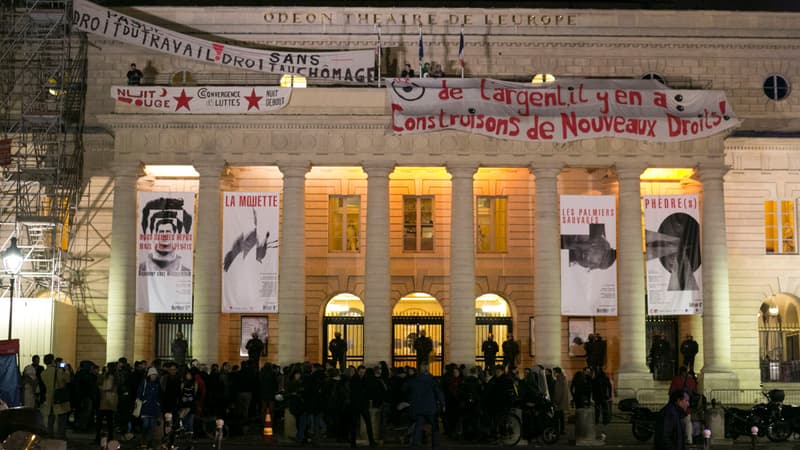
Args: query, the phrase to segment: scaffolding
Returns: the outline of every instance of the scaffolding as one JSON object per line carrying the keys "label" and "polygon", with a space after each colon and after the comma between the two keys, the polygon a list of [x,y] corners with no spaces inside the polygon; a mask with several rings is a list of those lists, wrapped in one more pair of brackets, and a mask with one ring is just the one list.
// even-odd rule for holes
{"label": "scaffolding", "polygon": [[[18,276],[15,297],[56,297],[69,291],[69,276],[65,276],[75,214],[82,186],[83,147],[82,138],[86,81],[87,40],[85,34],[71,31],[72,1],[5,0],[0,4],[0,249],[7,249],[11,237],[16,237],[25,260]],[[2,296],[8,296],[8,282],[3,280]]]}

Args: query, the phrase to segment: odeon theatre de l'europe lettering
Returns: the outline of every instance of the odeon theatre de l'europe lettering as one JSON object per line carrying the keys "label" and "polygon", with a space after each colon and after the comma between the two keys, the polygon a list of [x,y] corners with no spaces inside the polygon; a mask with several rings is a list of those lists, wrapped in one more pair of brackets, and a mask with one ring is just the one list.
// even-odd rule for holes
{"label": "odeon theatre de l'europe lettering", "polygon": [[[267,341],[267,360],[282,364],[329,359],[328,342],[338,330],[348,344],[348,363],[414,365],[413,339],[424,329],[434,342],[431,369],[440,374],[445,363],[482,364],[481,344],[490,332],[500,344],[512,334],[521,346],[520,365],[561,366],[571,373],[586,366],[583,343],[590,333],[606,341],[604,368],[621,388],[653,388],[651,342],[665,337],[671,351],[667,363],[671,374],[683,362],[678,347],[689,334],[700,344],[695,367],[706,389],[755,388],[762,382],[800,382],[799,264],[795,238],[800,105],[791,88],[800,55],[800,16],[763,12],[602,10],[219,7],[147,7],[112,10],[76,0],[72,27],[87,31],[90,41],[85,143],[87,184],[76,224],[76,245],[85,245],[95,263],[85,270],[90,283],[78,312],[76,358],[98,360],[170,358],[168,344],[179,329],[189,340],[191,357],[204,364],[244,358],[243,344],[254,332]],[[124,76],[132,62],[145,74],[141,86],[127,86]]]}

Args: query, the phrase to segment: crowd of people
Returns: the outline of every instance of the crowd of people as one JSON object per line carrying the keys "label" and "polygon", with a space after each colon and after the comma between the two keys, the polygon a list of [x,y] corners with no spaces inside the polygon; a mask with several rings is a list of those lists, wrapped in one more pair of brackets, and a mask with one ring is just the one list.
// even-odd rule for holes
{"label": "crowd of people", "polygon": [[37,355],[23,371],[22,398],[25,406],[39,408],[50,433],[63,439],[68,424],[81,432],[94,432],[98,443],[102,436],[119,439],[140,438],[141,445],[156,448],[156,430],[165,413],[171,413],[185,432],[201,434],[218,418],[224,418],[232,433],[243,433],[248,425],[260,425],[265,409],[269,407],[276,427],[280,428],[286,413],[294,417],[294,428],[285,430],[286,436],[302,443],[315,443],[323,437],[354,446],[363,420],[370,445],[376,445],[378,435],[384,437],[399,433],[412,443],[418,442],[423,424],[430,423],[434,446],[438,441],[438,426],[441,420],[445,434],[454,439],[462,438],[465,419],[482,411],[493,413],[511,408],[515,401],[543,397],[553,400],[564,423],[563,412],[573,407],[587,407],[593,403],[598,411],[598,420],[607,421],[610,410],[611,386],[603,371],[579,371],[570,383],[560,368],[546,369],[540,366],[522,370],[510,364],[490,367],[447,365],[441,377],[433,378],[424,362],[418,367],[389,367],[384,361],[373,367],[343,367],[340,361],[330,360],[326,364],[298,363],[282,368],[268,362],[260,366],[258,359],[248,359],[237,365],[226,363],[207,366],[190,360],[181,365],[173,361],[135,361],[131,365],[125,357],[101,367],[85,360],[76,369],[47,354],[42,365]]}

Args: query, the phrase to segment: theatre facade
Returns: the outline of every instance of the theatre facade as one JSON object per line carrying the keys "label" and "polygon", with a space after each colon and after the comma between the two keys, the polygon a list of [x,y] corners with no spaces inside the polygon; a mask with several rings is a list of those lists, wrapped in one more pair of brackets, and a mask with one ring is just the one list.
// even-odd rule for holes
{"label": "theatre facade", "polygon": [[[204,364],[242,359],[242,342],[254,330],[267,337],[267,360],[282,364],[326,359],[328,341],[340,330],[349,344],[348,363],[414,365],[413,339],[423,328],[435,343],[431,366],[438,373],[446,363],[482,364],[481,344],[490,331],[500,343],[511,333],[521,346],[521,365],[562,366],[572,373],[587,364],[575,338],[596,332],[607,342],[606,368],[621,389],[653,388],[647,355],[654,335],[666,337],[677,365],[679,344],[689,334],[700,343],[696,366],[707,389],[757,388],[760,382],[800,382],[800,330],[796,210],[798,193],[800,105],[791,87],[798,73],[800,16],[793,14],[686,11],[315,8],[194,8],[144,7],[121,11],[135,17],[259,47],[328,50],[373,49],[381,43],[381,81],[308,81],[308,87],[292,89],[285,106],[265,114],[168,113],[117,99],[132,61],[143,71],[146,87],[169,93],[214,86],[277,87],[279,76],[192,60],[90,34],[86,180],[73,247],[86,252],[86,288],[78,300],[77,359],[108,360],[169,358],[169,344],[178,330],[189,338],[191,356]],[[458,47],[463,26],[464,78],[532,83],[531,79],[602,80],[614,93],[614,80],[657,80],[680,92],[722,92],[727,103],[714,111],[737,123],[705,134],[688,122],[671,131],[688,135],[673,139],[634,139],[620,132],[552,141],[538,136],[523,140],[456,130],[425,132],[423,122],[396,120],[391,84],[407,62],[418,72],[420,38],[424,60],[462,84]],[[192,233],[187,242],[170,243],[183,250],[179,271],[188,276],[170,299],[183,306],[156,313],[141,304],[141,277],[148,269],[143,236],[156,232],[165,211],[153,216],[149,201],[171,196],[180,200],[177,226]],[[699,253],[680,259],[690,267],[672,266],[654,247],[679,245],[664,227],[651,231],[647,217],[650,203],[681,212],[700,238]],[[654,308],[652,261],[661,261],[677,291],[695,291],[681,312]],[[260,310],[230,313],[224,296],[238,297],[256,290],[275,301]],[[246,257],[275,268],[274,276],[225,282]],[[228,246],[229,206],[244,206],[241,239]],[[581,225],[582,209],[605,225],[602,231],[565,232],[565,224]],[[593,290],[608,303],[591,313],[571,309]],[[265,229],[256,208],[274,207],[274,227]],[[591,277],[613,268],[602,285]],[[595,237],[608,246],[598,258]],[[206,97],[206,106],[227,97]],[[662,241],[648,239],[657,230]]]}

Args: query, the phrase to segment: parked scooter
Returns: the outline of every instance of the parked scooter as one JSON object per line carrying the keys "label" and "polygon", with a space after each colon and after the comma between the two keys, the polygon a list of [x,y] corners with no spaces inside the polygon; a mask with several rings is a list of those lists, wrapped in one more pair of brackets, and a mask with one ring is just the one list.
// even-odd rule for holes
{"label": "parked scooter", "polygon": [[618,404],[619,411],[630,413],[631,430],[634,437],[638,440],[642,442],[648,441],[654,435],[657,417],[658,412],[646,407],[640,405],[636,398],[622,399]]}

